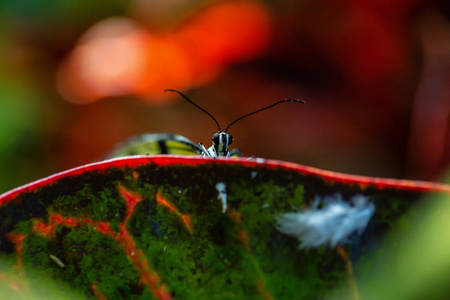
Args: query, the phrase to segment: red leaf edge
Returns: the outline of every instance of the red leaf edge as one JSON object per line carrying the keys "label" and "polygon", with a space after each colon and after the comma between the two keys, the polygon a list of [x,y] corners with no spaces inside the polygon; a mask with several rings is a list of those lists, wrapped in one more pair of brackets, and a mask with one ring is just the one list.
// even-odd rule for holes
{"label": "red leaf edge", "polygon": [[265,167],[271,169],[279,168],[300,173],[307,175],[319,176],[328,181],[349,184],[357,184],[363,186],[373,185],[380,189],[391,188],[416,191],[421,192],[441,192],[450,193],[450,185],[439,183],[398,179],[372,177],[348,174],[320,169],[289,162],[258,158],[212,158],[197,156],[171,155],[148,155],[146,156],[133,156],[123,157],[92,163],[64,171],[38,180],[13,189],[0,195],[0,205],[7,203],[22,193],[29,192],[63,178],[71,176],[76,176],[89,171],[103,171],[111,167],[135,167],[147,164],[151,164],[163,166],[178,165],[194,165],[210,163],[227,165],[238,164],[248,166],[254,166]]}

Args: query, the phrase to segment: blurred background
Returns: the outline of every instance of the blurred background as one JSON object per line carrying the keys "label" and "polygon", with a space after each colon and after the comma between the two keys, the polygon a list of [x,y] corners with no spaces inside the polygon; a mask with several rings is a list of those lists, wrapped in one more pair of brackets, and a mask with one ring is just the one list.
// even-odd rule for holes
{"label": "blurred background", "polygon": [[233,146],[241,149],[245,155],[284,160],[334,171],[373,176],[440,181],[450,159],[450,5],[448,1],[388,0],[267,0],[263,1],[103,0],[78,1],[46,0],[1,0],[0,5],[0,192],[67,169],[98,160],[118,142],[137,134],[164,132],[177,133],[209,147],[216,126],[209,117],[176,94],[162,92],[167,88],[180,90],[214,116],[223,128],[240,116],[285,98],[299,98],[307,101],[306,105],[284,104],[245,119],[233,125],[228,132],[236,138]]}

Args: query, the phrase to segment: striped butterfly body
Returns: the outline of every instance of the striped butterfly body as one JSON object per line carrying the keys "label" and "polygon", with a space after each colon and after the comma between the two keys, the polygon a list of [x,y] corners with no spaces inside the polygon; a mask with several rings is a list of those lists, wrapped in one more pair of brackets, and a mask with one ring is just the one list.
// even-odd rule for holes
{"label": "striped butterfly body", "polygon": [[121,143],[108,154],[107,158],[134,155],[176,154],[179,155],[201,155],[205,157],[219,157],[242,156],[240,150],[236,149],[229,151],[229,147],[235,139],[227,132],[231,125],[246,117],[285,102],[305,103],[304,101],[296,99],[284,99],[273,104],[240,117],[231,123],[226,127],[225,131],[221,131],[220,125],[212,115],[192,101],[182,93],[178,91],[170,89],[166,89],[165,91],[175,92],[182,96],[184,99],[204,112],[212,118],[218,127],[218,131],[212,136],[212,146],[207,149],[202,143],[197,144],[185,137],[180,135],[168,133],[164,133],[146,134],[130,138],[129,140]]}

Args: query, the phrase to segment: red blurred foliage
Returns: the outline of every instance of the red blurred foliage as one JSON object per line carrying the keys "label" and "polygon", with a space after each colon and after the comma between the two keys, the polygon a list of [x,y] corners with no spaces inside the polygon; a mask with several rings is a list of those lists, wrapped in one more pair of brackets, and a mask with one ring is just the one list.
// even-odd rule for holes
{"label": "red blurred foliage", "polygon": [[[303,139],[301,147],[323,152],[322,156],[315,152],[317,162],[310,162],[324,168],[330,168],[330,164],[339,155],[341,160],[338,169],[350,172],[375,172],[387,172],[380,176],[408,177],[406,170],[409,130],[413,96],[419,79],[420,65],[420,44],[416,34],[417,24],[421,13],[430,5],[420,0],[405,0],[397,1],[375,0],[367,1],[345,0],[332,1],[328,0],[305,0],[299,2],[289,1],[289,6],[283,8],[277,18],[278,25],[274,39],[270,46],[268,60],[274,70],[285,67],[284,79],[295,81],[309,91],[307,113],[315,123],[310,130],[314,131],[313,140]],[[382,163],[384,171],[380,168],[376,171]]]}
{"label": "red blurred foliage", "polygon": [[387,100],[393,86],[399,83],[403,76],[405,71],[411,71],[411,60],[414,43],[413,36],[413,26],[414,16],[422,0],[412,0],[394,1],[376,0],[366,1],[344,0],[334,1],[323,0],[319,1],[306,1],[289,11],[285,11],[281,22],[284,35],[279,38],[278,43],[271,46],[278,50],[275,55],[280,55],[282,51],[286,51],[286,43],[297,41],[292,48],[300,51],[287,57],[296,61],[310,60],[312,64],[318,64],[315,60],[325,57],[329,65],[329,70],[323,69],[318,72],[340,73],[340,83],[345,82],[345,88],[351,87],[350,91],[355,96],[362,96],[358,101]]}
{"label": "red blurred foliage", "polygon": [[408,170],[414,177],[431,178],[442,172],[442,168],[449,165],[450,161],[450,53],[450,23],[439,15],[431,12],[423,17],[418,27],[423,47],[424,58],[421,73],[421,77],[413,103],[413,109],[411,118],[408,156]]}
{"label": "red blurred foliage", "polygon": [[163,87],[169,88],[185,89],[202,84],[212,79],[230,64],[256,56],[265,48],[271,35],[271,23],[269,14],[260,3],[251,1],[228,1],[208,6],[181,23],[175,30],[165,34],[151,31],[142,25],[128,18],[110,18],[97,23],[86,32],[61,67],[59,75],[59,90],[68,100],[77,103],[88,103],[104,97],[133,95],[153,103],[163,102],[172,97],[162,93]]}
{"label": "red blurred foliage", "polygon": [[[134,0],[141,5],[153,5],[150,14],[140,5],[140,17],[134,9],[129,18],[107,19],[98,23],[86,32],[60,69],[59,89],[72,102],[85,103],[111,96],[134,96],[154,105],[172,100],[173,94],[160,92],[165,88],[174,88],[184,92],[193,87],[203,87],[188,96],[199,103],[212,99],[206,107],[222,124],[248,112],[286,97],[306,99],[308,104],[299,109],[279,108],[244,120],[230,129],[237,141],[232,145],[242,149],[244,153],[299,162],[322,168],[366,175],[435,180],[450,161],[449,99],[447,88],[450,74],[447,43],[450,9],[440,8],[437,1],[409,0],[390,1],[386,0],[302,0],[270,1],[270,14],[262,4],[249,1],[218,1],[200,9],[189,4],[180,7],[179,1],[167,1],[164,5],[148,0]],[[187,111],[183,105],[166,107],[163,113],[138,102],[101,101],[79,109],[66,130],[60,151],[62,163],[72,160],[68,166],[74,166],[94,159],[121,140],[138,133],[169,131],[184,135],[196,142],[202,141],[207,144],[214,129],[209,118],[193,119],[194,111]],[[247,63],[231,68],[231,64],[247,58]],[[94,56],[80,55],[87,50],[98,53]]]}

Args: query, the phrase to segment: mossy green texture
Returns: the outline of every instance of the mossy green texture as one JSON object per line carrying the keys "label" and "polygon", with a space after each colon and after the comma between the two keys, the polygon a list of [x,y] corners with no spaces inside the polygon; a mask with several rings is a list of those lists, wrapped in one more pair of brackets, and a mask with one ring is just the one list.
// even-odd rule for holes
{"label": "mossy green texture", "polygon": [[[77,228],[70,228],[63,226],[59,226],[53,238],[47,238],[39,234],[31,234],[24,240],[24,251],[22,257],[27,276],[32,279],[30,288],[36,295],[46,298],[47,289],[42,290],[38,278],[53,278],[67,283],[66,289],[59,292],[70,295],[72,289],[69,287],[75,287],[79,292],[88,297],[92,294],[92,284],[96,283],[100,291],[110,299],[117,299],[128,298],[132,293],[132,288],[138,284],[138,275],[135,267],[123,253],[123,249],[111,238],[96,231],[91,226],[83,225]],[[64,264],[64,268],[51,260],[50,255],[56,256]]]}
{"label": "mossy green texture", "polygon": [[[20,194],[15,200],[0,206],[0,257],[7,261],[0,273],[19,272],[11,266],[21,261],[31,293],[44,297],[48,290],[39,285],[37,278],[50,278],[64,282],[58,292],[70,296],[70,289],[75,289],[88,298],[96,298],[99,294],[109,299],[153,299],[154,290],[140,280],[142,270],[131,257],[124,242],[119,241],[120,235],[127,231],[148,264],[148,271],[161,279],[154,286],[164,286],[173,299],[315,299],[324,297],[329,289],[346,280],[345,265],[334,249],[323,248],[300,251],[296,240],[278,232],[275,227],[276,215],[311,204],[316,195],[331,195],[338,192],[346,199],[361,192],[376,204],[376,213],[365,234],[347,249],[354,260],[371,250],[371,242],[398,221],[411,204],[420,197],[421,193],[396,189],[379,190],[370,186],[348,185],[280,168],[267,168],[263,166],[223,165],[211,163],[165,166],[148,164],[137,167],[111,168],[101,172],[93,171],[62,179],[33,192]],[[77,220],[55,225],[50,234],[36,229],[37,224],[51,225],[51,218],[56,215]],[[128,219],[128,206],[120,187],[140,197]],[[223,203],[219,200],[216,185],[219,181],[226,185],[227,209],[223,214]],[[96,226],[99,222],[108,225],[112,233],[100,232]],[[23,235],[21,251],[10,235]],[[157,195],[163,197],[170,205],[159,204]],[[50,258],[50,254],[63,263],[63,267]],[[190,228],[181,216],[189,217]]]}
{"label": "mossy green texture", "polygon": [[119,197],[116,188],[108,186],[101,189],[93,189],[90,185],[86,185],[80,189],[76,191],[75,195],[70,195],[66,194],[56,198],[52,204],[53,212],[66,216],[77,217],[87,217],[94,221],[120,222],[124,217],[124,213],[126,210],[126,205],[124,200]]}

